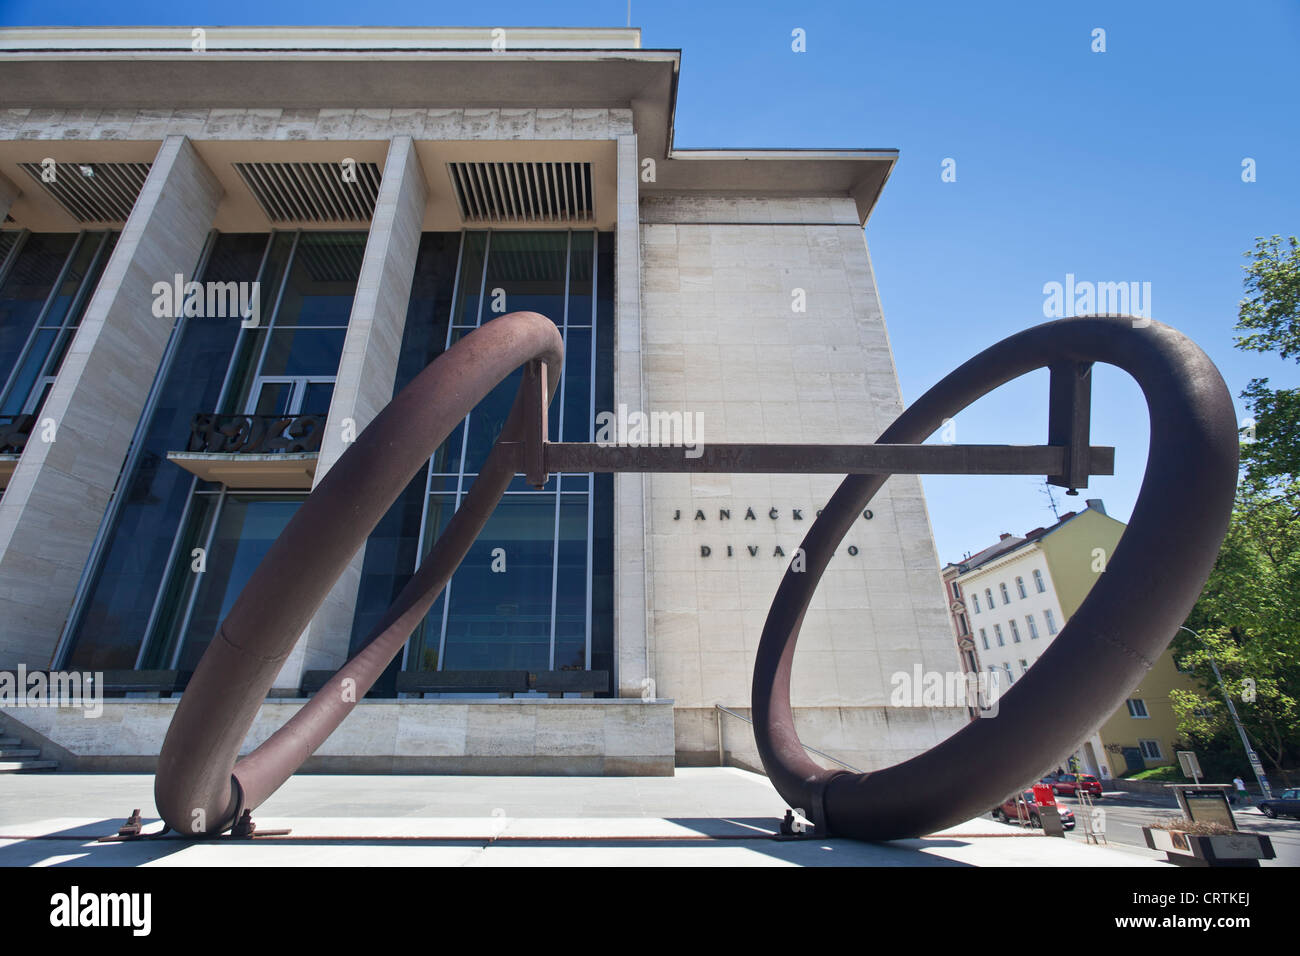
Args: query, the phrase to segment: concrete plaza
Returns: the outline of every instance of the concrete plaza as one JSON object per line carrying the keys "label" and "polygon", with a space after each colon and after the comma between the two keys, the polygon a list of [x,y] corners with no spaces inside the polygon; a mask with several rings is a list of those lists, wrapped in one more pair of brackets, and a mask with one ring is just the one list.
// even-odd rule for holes
{"label": "concrete plaza", "polygon": [[679,768],[673,777],[525,777],[296,775],[253,815],[259,831],[290,828],[289,836],[199,841],[175,837],[99,844],[98,837],[114,834],[132,808],[141,808],[147,834],[163,829],[153,805],[152,775],[34,774],[0,776],[0,866],[798,866],[1049,866],[1072,867],[1163,866],[1155,854],[1135,848],[1095,847],[1077,841],[1049,838],[983,817],[920,839],[868,844],[843,839],[773,840],[786,807],[764,776],[733,768]]}

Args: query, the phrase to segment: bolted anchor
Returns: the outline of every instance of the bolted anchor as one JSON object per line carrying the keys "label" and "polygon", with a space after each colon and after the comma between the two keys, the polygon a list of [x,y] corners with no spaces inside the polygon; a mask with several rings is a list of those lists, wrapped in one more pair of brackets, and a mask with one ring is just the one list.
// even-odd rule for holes
{"label": "bolted anchor", "polygon": [[118,829],[117,837],[124,839],[130,839],[137,838],[141,835],[142,827],[141,811],[137,808],[132,811],[123,826]]}
{"label": "bolted anchor", "polygon": [[256,826],[251,816],[251,809],[244,809],[238,820],[232,827],[230,831],[230,837],[237,839],[252,839],[260,837],[285,836],[292,832],[291,829],[265,830],[258,832]]}
{"label": "bolted anchor", "polygon": [[236,838],[246,838],[251,839],[254,835],[256,829],[256,825],[251,818],[251,810],[245,809],[239,819],[233,826],[230,832],[231,837]]}
{"label": "bolted anchor", "polygon": [[798,811],[798,816],[794,810],[787,808],[780,825],[780,833],[777,839],[797,839],[806,837],[809,825],[802,815],[802,810]]}
{"label": "bolted anchor", "polygon": [[[142,831],[143,826],[140,809],[134,809],[124,823],[115,834],[99,837],[96,842],[103,843],[128,841],[148,838]],[[162,834],[155,834],[156,837]],[[163,832],[167,832],[165,827]]]}

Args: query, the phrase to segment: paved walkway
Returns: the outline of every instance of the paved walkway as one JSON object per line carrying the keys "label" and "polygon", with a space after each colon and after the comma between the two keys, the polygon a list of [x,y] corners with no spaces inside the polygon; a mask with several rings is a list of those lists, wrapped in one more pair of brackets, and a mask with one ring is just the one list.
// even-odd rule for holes
{"label": "paved walkway", "polygon": [[764,777],[734,768],[689,768],[669,777],[580,778],[546,777],[368,776],[295,776],[253,815],[259,831],[290,828],[288,837],[260,837],[251,841],[195,841],[174,836],[121,843],[97,843],[97,837],[113,834],[132,808],[141,808],[149,834],[162,830],[152,803],[151,775],[48,774],[0,776],[0,866],[327,866],[331,865],[494,866],[874,865],[879,866],[1164,866],[1145,854],[1046,837],[981,818],[922,839],[866,844],[841,839],[784,841],[773,839],[785,806]]}

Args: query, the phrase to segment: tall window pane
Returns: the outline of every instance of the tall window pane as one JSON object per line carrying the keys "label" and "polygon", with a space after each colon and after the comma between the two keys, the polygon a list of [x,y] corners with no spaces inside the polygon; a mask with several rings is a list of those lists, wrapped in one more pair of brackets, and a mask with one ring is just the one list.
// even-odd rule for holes
{"label": "tall window pane", "polygon": [[[548,493],[505,495],[453,578],[446,632],[444,670],[549,670],[552,569],[555,525],[555,496]],[[504,571],[494,571],[492,567],[497,549],[504,554]]]}
{"label": "tall window pane", "polygon": [[[542,493],[536,492],[519,476],[444,593],[409,641],[402,666],[409,672],[444,670],[612,670],[612,482],[608,476],[553,476]],[[555,440],[590,441],[597,405],[612,402],[613,236],[582,231],[427,234],[422,239],[395,390],[403,387],[443,350],[480,325],[512,311],[536,311],[555,321],[566,341],[563,387],[550,407],[550,431]],[[414,480],[368,544],[352,646],[356,652],[473,483],[518,393],[519,372],[482,401],[433,457],[423,480],[429,494]],[[418,520],[424,540],[411,558]],[[428,502],[422,515],[410,506],[418,499]]]}
{"label": "tall window pane", "polygon": [[[193,476],[166,459],[167,452],[186,448],[195,413],[215,410],[240,330],[239,319],[183,319],[175,355],[158,396],[134,473],[122,480],[125,497],[108,536],[106,548],[95,572],[66,658],[67,666],[88,669],[128,669],[134,666],[159,593],[170,554],[194,481]],[[255,281],[268,241],[267,235],[222,235],[215,242],[202,281]],[[162,659],[143,662],[146,667],[163,667]]]}

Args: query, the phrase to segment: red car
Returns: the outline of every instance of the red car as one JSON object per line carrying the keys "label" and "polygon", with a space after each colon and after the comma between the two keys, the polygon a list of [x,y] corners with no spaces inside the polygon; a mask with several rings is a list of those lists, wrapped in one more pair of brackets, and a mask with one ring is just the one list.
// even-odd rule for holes
{"label": "red car", "polygon": [[[1002,822],[1011,823],[1028,821],[1029,825],[1036,828],[1041,828],[1041,822],[1032,790],[1025,790],[1022,794],[1009,796],[1000,806],[992,810],[993,818]],[[1057,806],[1064,830],[1072,830],[1075,826],[1075,818],[1072,810],[1063,806]]]}
{"label": "red car", "polygon": [[1078,773],[1061,773],[1046,776],[1041,779],[1041,783],[1051,786],[1053,793],[1060,795],[1077,796],[1077,791],[1082,790],[1096,798],[1102,797],[1102,789],[1100,781],[1094,775]]}

